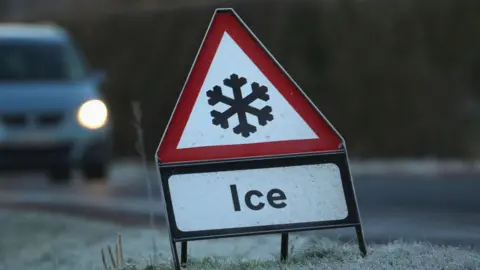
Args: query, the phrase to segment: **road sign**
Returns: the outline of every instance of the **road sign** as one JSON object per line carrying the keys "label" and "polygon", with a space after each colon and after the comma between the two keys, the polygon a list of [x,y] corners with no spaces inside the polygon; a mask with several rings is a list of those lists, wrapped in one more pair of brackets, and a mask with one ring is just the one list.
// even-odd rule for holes
{"label": "road sign", "polygon": [[217,9],[215,12],[157,151],[156,158],[161,179],[171,239],[173,257],[176,267],[180,267],[176,246],[176,242],[182,242],[181,262],[186,262],[186,241],[270,233],[282,233],[282,258],[287,258],[288,232],[317,229],[345,227],[355,227],[361,251],[366,253],[360,219],[349,167],[345,143],[341,136],[255,36],[233,9]]}

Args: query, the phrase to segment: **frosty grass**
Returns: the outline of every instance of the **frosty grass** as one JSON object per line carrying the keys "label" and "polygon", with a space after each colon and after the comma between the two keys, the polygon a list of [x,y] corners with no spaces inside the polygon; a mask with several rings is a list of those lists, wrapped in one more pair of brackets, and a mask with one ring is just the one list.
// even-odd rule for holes
{"label": "frosty grass", "polygon": [[[164,229],[128,228],[108,223],[43,213],[7,211],[0,210],[0,269],[73,270],[104,269],[101,261],[100,250],[110,245],[115,253],[115,242],[117,233],[122,235],[124,256],[127,263],[127,269],[171,269],[168,237]],[[416,269],[424,270],[437,269],[480,269],[480,252],[452,247],[433,246],[427,243],[407,243],[399,241],[384,245],[368,245],[369,256],[362,258],[355,243],[342,243],[327,239],[311,239],[304,235],[292,234],[290,242],[291,259],[285,264],[278,263],[280,240],[279,235],[249,237],[189,242],[190,259],[188,269],[334,269],[397,269],[401,270]],[[159,255],[155,258],[152,253],[152,236],[155,240]]]}

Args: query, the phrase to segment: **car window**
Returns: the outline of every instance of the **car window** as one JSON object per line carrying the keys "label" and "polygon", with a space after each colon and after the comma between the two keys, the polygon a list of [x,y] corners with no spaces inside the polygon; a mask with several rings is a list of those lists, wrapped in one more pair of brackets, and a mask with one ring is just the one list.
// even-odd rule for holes
{"label": "car window", "polygon": [[0,41],[0,81],[69,81],[83,79],[86,75],[86,70],[77,52],[71,45],[51,42]]}

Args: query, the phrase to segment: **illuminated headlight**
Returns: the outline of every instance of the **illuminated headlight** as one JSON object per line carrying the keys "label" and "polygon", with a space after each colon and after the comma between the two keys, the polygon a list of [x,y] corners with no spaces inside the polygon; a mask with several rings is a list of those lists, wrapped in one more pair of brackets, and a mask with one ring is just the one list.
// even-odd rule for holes
{"label": "illuminated headlight", "polygon": [[77,118],[79,123],[86,128],[91,129],[97,129],[103,127],[107,123],[108,117],[108,111],[106,105],[100,100],[89,100],[81,105],[79,109],[77,114]]}

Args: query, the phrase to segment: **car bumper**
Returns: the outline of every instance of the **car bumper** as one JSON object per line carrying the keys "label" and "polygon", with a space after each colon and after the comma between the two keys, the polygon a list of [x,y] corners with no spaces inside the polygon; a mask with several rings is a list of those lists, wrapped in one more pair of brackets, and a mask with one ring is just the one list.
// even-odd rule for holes
{"label": "car bumper", "polygon": [[41,170],[61,166],[78,167],[87,164],[103,164],[108,163],[111,157],[112,147],[110,136],[107,132],[92,132],[91,134],[78,137],[73,136],[69,138],[65,137],[48,143],[24,144],[4,142],[0,144],[0,170]]}

